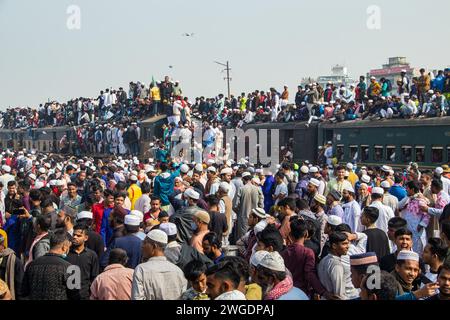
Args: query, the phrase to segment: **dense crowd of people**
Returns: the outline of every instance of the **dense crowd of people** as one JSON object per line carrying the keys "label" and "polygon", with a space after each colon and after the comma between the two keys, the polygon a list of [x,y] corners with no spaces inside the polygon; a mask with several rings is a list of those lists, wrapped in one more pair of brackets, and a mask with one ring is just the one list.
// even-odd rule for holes
{"label": "dense crowd of people", "polygon": [[444,164],[432,171],[422,170],[414,163],[401,172],[387,166],[357,168],[352,164],[342,165],[294,163],[285,156],[274,172],[243,159],[226,161],[222,165],[213,159],[190,162],[172,158],[158,149],[158,156],[150,156],[140,161],[137,157],[111,155],[102,159],[7,150],[0,155],[0,299],[61,300],[83,299],[102,300],[306,300],[310,299],[415,300],[421,299],[446,300],[450,299],[450,167]]}
{"label": "dense crowd of people", "polygon": [[372,119],[443,117],[449,115],[450,83],[450,68],[438,71],[436,75],[421,68],[420,76],[409,78],[404,69],[396,83],[395,91],[390,80],[383,78],[377,79],[373,77],[366,79],[363,75],[357,84],[328,83],[325,88],[316,82],[299,86],[294,97],[286,84],[280,93],[275,87],[268,90],[257,90],[237,96],[226,97],[222,94],[212,98],[198,97],[192,102],[185,96],[178,81],[173,82],[166,76],[164,80],[159,82],[152,81],[148,87],[142,82],[130,82],[128,92],[121,88],[117,90],[105,89],[95,98],[76,98],[62,104],[55,101],[42,104],[36,109],[17,107],[1,112],[0,128],[16,129],[21,128],[40,128],[48,126],[75,126],[89,124],[95,127],[111,121],[119,121],[125,119],[133,121],[147,117],[163,114],[170,118],[177,126],[179,121],[189,121],[191,115],[211,123],[215,121],[226,127],[238,127],[249,123],[271,122],[307,121],[307,127],[314,121],[336,122],[359,119]]}

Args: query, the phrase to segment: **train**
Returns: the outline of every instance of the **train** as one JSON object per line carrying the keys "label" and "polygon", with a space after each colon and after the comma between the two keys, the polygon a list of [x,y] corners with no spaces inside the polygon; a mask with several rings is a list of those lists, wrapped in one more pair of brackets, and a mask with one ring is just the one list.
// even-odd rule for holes
{"label": "train", "polygon": [[[305,122],[265,123],[249,124],[244,126],[242,130],[257,129],[278,130],[279,136],[278,147],[292,145],[293,161],[297,163],[307,160],[317,162],[319,147],[330,141],[333,146],[333,152],[339,163],[351,162],[360,165],[373,166],[383,164],[388,164],[395,168],[400,168],[411,162],[415,162],[422,167],[432,168],[450,162],[450,117],[438,118],[367,120],[355,120],[336,123],[313,123],[307,127]],[[59,153],[59,141],[63,135],[67,135],[69,141],[73,141],[75,137],[75,130],[71,127],[52,127],[54,128],[0,130],[0,149],[10,148],[16,150],[23,149]],[[162,125],[167,122],[165,115],[142,120],[139,124],[141,128],[141,157],[145,157],[145,152],[149,149],[148,145],[155,137],[162,138]],[[269,146],[275,145],[269,141]],[[250,149],[248,145],[246,152]]]}
{"label": "train", "polygon": [[305,122],[269,123],[249,125],[245,128],[264,129],[279,129],[279,146],[288,146],[291,139],[295,142],[292,144],[293,162],[301,162],[306,160],[316,161],[319,154],[319,147],[325,146],[328,142],[332,143],[334,155],[341,164],[350,162],[358,165],[375,166],[382,164],[387,164],[395,168],[402,168],[413,161],[423,168],[433,168],[450,162],[450,117],[432,118],[370,120],[355,120],[336,123],[313,123],[308,127]]}

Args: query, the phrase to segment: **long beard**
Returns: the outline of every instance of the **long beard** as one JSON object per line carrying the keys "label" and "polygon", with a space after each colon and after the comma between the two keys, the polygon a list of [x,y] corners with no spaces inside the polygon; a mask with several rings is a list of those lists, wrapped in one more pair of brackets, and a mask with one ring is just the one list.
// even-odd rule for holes
{"label": "long beard", "polygon": [[273,290],[274,285],[272,284],[268,285],[266,283],[262,288],[263,297],[265,297],[269,292]]}

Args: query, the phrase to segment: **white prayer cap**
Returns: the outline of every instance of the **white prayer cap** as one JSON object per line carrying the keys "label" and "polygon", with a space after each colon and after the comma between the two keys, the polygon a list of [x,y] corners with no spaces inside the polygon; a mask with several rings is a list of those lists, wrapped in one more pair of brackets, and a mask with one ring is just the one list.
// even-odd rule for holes
{"label": "white prayer cap", "polygon": [[381,170],[385,172],[389,172],[391,169],[392,168],[386,165],[383,165],[381,168]]}
{"label": "white prayer cap", "polygon": [[406,73],[407,72],[406,69],[402,69],[401,72]]}
{"label": "white prayer cap", "polygon": [[132,170],[131,173],[131,175],[133,175],[137,176],[138,174],[139,173],[135,170]]}
{"label": "white prayer cap", "polygon": [[124,224],[130,226],[139,226],[140,224],[140,218],[135,215],[129,214],[127,215],[126,215],[124,220]]}
{"label": "white prayer cap", "polygon": [[384,188],[389,188],[391,187],[389,182],[385,180],[381,182],[381,187]]}
{"label": "white prayer cap", "polygon": [[230,189],[230,184],[229,184],[226,182],[221,182],[219,185],[219,189],[220,189],[225,192],[228,193]]}
{"label": "white prayer cap", "polygon": [[313,199],[318,203],[320,203],[324,205],[326,204],[326,197],[321,194],[317,193],[314,197]]}
{"label": "white prayer cap", "polygon": [[192,199],[197,200],[198,200],[200,196],[198,192],[197,192],[192,189],[187,189],[184,193],[184,195]]}
{"label": "white prayer cap", "polygon": [[32,173],[31,174],[30,173],[28,177],[33,180],[36,180],[36,175]]}
{"label": "white prayer cap", "polygon": [[397,260],[411,260],[419,262],[419,255],[413,251],[401,250],[397,256]]}
{"label": "white prayer cap", "polygon": [[133,164],[138,165],[139,164],[139,160],[137,159],[136,159],[132,161],[135,163]]}
{"label": "white prayer cap", "polygon": [[167,222],[169,223],[163,223],[159,225],[159,230],[163,231],[164,232],[169,236],[172,236],[177,234],[177,226],[173,223]]}
{"label": "white prayer cap", "polygon": [[233,172],[231,168],[225,168],[221,170],[220,172],[221,176],[223,174],[232,174]]}
{"label": "white prayer cap", "polygon": [[78,220],[81,219],[93,219],[93,213],[89,211],[82,211],[77,214],[77,218]]}
{"label": "white prayer cap", "polygon": [[365,183],[369,183],[371,179],[368,175],[362,175],[361,180],[361,181]]}
{"label": "white prayer cap", "polygon": [[153,158],[149,158],[149,163],[153,163],[154,161],[154,159]]}
{"label": "white prayer cap", "polygon": [[51,168],[51,165],[49,163],[45,163],[44,166],[45,167],[49,169]]}
{"label": "white prayer cap", "polygon": [[375,80],[376,78],[373,76],[370,77],[371,80]]}
{"label": "white prayer cap", "polygon": [[435,173],[439,175],[443,175],[442,174],[444,171],[442,167],[438,167],[435,169]]}
{"label": "white prayer cap", "polygon": [[374,187],[372,190],[372,194],[377,194],[382,195],[384,194],[384,190],[382,188],[378,187]]}
{"label": "white prayer cap", "polygon": [[180,171],[183,173],[187,173],[189,170],[189,166],[187,164],[183,164],[182,166],[181,164]]}
{"label": "white prayer cap", "polygon": [[307,174],[309,172],[309,168],[306,166],[301,166],[300,170],[301,172],[302,173]]}
{"label": "white prayer cap", "polygon": [[183,181],[183,179],[182,178],[178,176],[179,177],[175,177],[174,181]]}
{"label": "white prayer cap", "polygon": [[56,180],[56,182],[55,186],[64,186],[64,182],[61,180]]}
{"label": "white prayer cap", "polygon": [[325,215],[327,223],[334,226],[338,226],[338,225],[342,224],[342,218],[338,216],[334,215]]}
{"label": "white prayer cap", "polygon": [[136,175],[131,175],[133,176],[130,176],[129,180],[130,178],[130,181],[137,181],[138,179]]}
{"label": "white prayer cap", "polygon": [[263,219],[264,219],[268,216],[267,215],[264,209],[262,208],[254,208],[256,209],[252,209],[251,212],[257,216]]}
{"label": "white prayer cap", "polygon": [[216,173],[217,171],[217,169],[215,167],[211,166],[207,168],[208,173],[209,172],[213,172]]}
{"label": "white prayer cap", "polygon": [[345,177],[348,177],[349,176],[349,172],[347,171],[345,171],[344,174]]}
{"label": "white prayer cap", "polygon": [[215,160],[211,159],[209,159],[208,161],[207,159],[207,164],[210,164],[211,165],[215,163]]}
{"label": "white prayer cap", "polygon": [[157,230],[152,230],[147,234],[147,238],[149,238],[149,239],[159,243],[166,244],[168,243],[168,238],[167,234],[163,231],[156,229]]}
{"label": "white prayer cap", "polygon": [[56,186],[56,180],[50,180],[49,183],[50,186]]}
{"label": "white prayer cap", "polygon": [[231,160],[227,160],[226,163],[226,164],[229,168],[230,166],[231,168],[232,162]]}
{"label": "white prayer cap", "polygon": [[344,190],[349,191],[347,192],[355,193],[355,191],[353,187],[351,186],[353,185],[348,184],[344,186],[343,189]]}
{"label": "white prayer cap", "polygon": [[257,267],[261,262],[269,253],[269,252],[264,250],[260,250],[253,253],[250,259],[250,264],[255,267]]}
{"label": "white prayer cap", "polygon": [[262,231],[266,228],[268,224],[266,220],[262,220],[256,224],[254,228],[254,231],[256,235]]}
{"label": "white prayer cap", "polygon": [[11,171],[11,167],[7,165],[3,165],[2,167],[2,171],[3,170],[8,173]]}
{"label": "white prayer cap", "polygon": [[317,187],[321,186],[320,185],[320,181],[314,178],[311,178],[309,181],[309,183]]}
{"label": "white prayer cap", "polygon": [[43,182],[39,180],[37,180],[34,186],[36,188],[34,189],[39,189],[43,187],[44,187],[44,182]]}
{"label": "white prayer cap", "polygon": [[203,171],[203,167],[201,163],[197,164],[196,164],[194,168],[195,170],[201,172]]}
{"label": "white prayer cap", "polygon": [[40,168],[39,168],[38,172],[42,174],[45,174],[46,170],[46,169],[42,167]]}
{"label": "white prayer cap", "polygon": [[140,220],[140,222],[143,222],[144,215],[141,211],[137,210],[132,210],[130,211],[130,215],[132,215],[138,217]]}
{"label": "white prayer cap", "polygon": [[272,252],[270,252],[263,258],[259,264],[260,265],[269,269],[275,271],[285,272],[286,270],[284,262],[284,260],[280,254],[276,251]]}
{"label": "white prayer cap", "polygon": [[346,167],[348,168],[346,169],[353,170],[353,164],[351,163],[347,163]]}
{"label": "white prayer cap", "polygon": [[319,172],[319,169],[315,166],[311,166],[313,167],[309,168],[309,173],[315,173]]}
{"label": "white prayer cap", "polygon": [[434,94],[434,91],[430,89],[428,92],[430,94]]}
{"label": "white prayer cap", "polygon": [[243,172],[242,174],[242,178],[249,176],[251,176],[251,173],[246,171],[247,172]]}

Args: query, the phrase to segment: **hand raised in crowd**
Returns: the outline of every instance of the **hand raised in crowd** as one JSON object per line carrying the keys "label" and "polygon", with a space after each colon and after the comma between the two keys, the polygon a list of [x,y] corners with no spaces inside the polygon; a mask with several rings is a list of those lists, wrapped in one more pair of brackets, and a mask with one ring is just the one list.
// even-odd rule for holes
{"label": "hand raised in crowd", "polygon": [[436,294],[436,290],[439,289],[439,284],[437,283],[428,283],[418,290],[413,292],[414,296],[418,299],[425,298],[432,296],[435,294]]}

